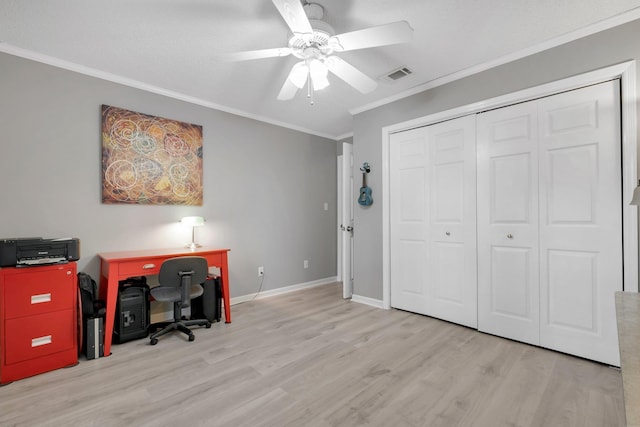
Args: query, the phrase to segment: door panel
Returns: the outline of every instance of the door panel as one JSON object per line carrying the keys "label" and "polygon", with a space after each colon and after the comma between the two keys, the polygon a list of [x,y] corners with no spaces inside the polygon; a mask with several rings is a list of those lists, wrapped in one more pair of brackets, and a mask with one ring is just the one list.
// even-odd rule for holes
{"label": "door panel", "polygon": [[493,246],[491,257],[491,270],[497,273],[492,278],[490,292],[490,312],[524,321],[528,323],[531,321],[532,311],[530,300],[530,294],[535,285],[530,282],[530,277],[527,273],[528,269],[531,264],[531,250],[527,248],[521,248]]}
{"label": "door panel", "polygon": [[391,196],[390,200],[391,242],[391,303],[393,307],[420,313],[426,313],[428,302],[426,275],[426,265],[428,261],[428,248],[427,235],[428,213],[426,206],[427,189],[426,146],[426,131],[421,128],[391,135],[390,162]]}
{"label": "door panel", "polygon": [[408,224],[412,222],[422,222],[425,212],[425,172],[424,167],[415,167],[398,171],[399,185],[399,197],[401,201],[399,213],[400,217],[399,220],[404,224]]}
{"label": "door panel", "polygon": [[472,327],[477,327],[477,277],[475,176],[476,172],[475,127],[475,116],[467,116],[427,127],[428,147],[430,151],[429,167],[431,180],[429,206],[430,211],[429,236],[431,257],[429,267],[430,275],[430,309],[428,314],[442,319]]}
{"label": "door panel", "polygon": [[547,205],[548,223],[558,225],[563,224],[594,224],[598,169],[598,148],[596,143],[581,146],[550,149],[547,154],[548,166],[548,184]]}
{"label": "door panel", "polygon": [[594,279],[596,275],[596,267],[599,261],[597,253],[571,251],[548,250],[548,324],[555,327],[575,329],[592,333],[597,332],[595,312],[596,292],[597,288]]}
{"label": "door panel", "polygon": [[478,180],[478,328],[482,331],[534,344],[539,343],[539,311],[538,208],[537,121],[535,104],[525,103],[480,114],[477,119],[478,129],[477,143],[478,155]]}
{"label": "door panel", "polygon": [[477,326],[476,245],[475,224],[475,118],[471,116],[392,135],[390,149],[391,207],[391,306],[440,318],[473,327]]}
{"label": "door panel", "polygon": [[436,164],[433,171],[434,181],[432,197],[432,201],[434,208],[434,222],[439,223],[463,224],[463,218],[464,200],[460,197],[464,192],[464,162],[459,162],[444,164]]}
{"label": "door panel", "polygon": [[539,101],[540,163],[540,204],[541,280],[540,285],[541,307],[541,345],[614,365],[619,365],[614,292],[622,290],[622,220],[621,175],[620,106],[618,81],[612,81],[546,98]]}
{"label": "door panel", "polygon": [[423,313],[428,303],[427,287],[425,273],[425,263],[427,246],[425,241],[409,240],[401,239],[398,243],[396,248],[398,260],[397,264],[397,286],[395,290],[395,299],[397,302],[397,308],[401,308],[413,312]]}
{"label": "door panel", "polygon": [[492,191],[490,200],[491,204],[491,224],[500,224],[519,223],[526,224],[530,223],[531,205],[531,184],[532,162],[530,153],[519,153],[492,158],[490,160],[490,184]]}
{"label": "door panel", "polygon": [[459,305],[465,304],[464,287],[460,285],[465,281],[463,271],[460,267],[460,261],[464,259],[464,245],[460,243],[434,242],[434,256],[435,260],[434,267],[435,268],[434,275],[435,279],[434,284],[434,299]]}

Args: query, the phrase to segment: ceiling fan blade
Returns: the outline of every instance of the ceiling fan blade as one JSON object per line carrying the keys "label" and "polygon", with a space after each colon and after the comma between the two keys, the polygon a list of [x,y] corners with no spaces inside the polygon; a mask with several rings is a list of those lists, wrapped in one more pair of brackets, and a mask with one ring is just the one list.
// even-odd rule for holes
{"label": "ceiling fan blade", "polygon": [[248,51],[215,54],[215,58],[220,61],[233,62],[251,60],[274,57],[283,57],[291,54],[291,49],[287,47],[277,48]]}
{"label": "ceiling fan blade", "polygon": [[336,56],[331,56],[324,62],[329,70],[338,77],[355,88],[362,93],[366,94],[374,90],[377,86],[377,82],[372,79],[342,59]]}
{"label": "ceiling fan blade", "polygon": [[291,70],[280,91],[277,98],[279,100],[288,100],[293,98],[298,90],[298,89],[303,87],[306,80],[306,73],[308,73],[306,66],[304,62],[301,62],[294,65]]}
{"label": "ceiling fan blade", "polygon": [[278,95],[277,99],[280,100],[289,100],[293,98],[298,90],[298,86],[297,88],[289,79],[286,79]]}
{"label": "ceiling fan blade", "polygon": [[271,0],[282,16],[293,33],[302,34],[307,34],[311,37],[313,30],[300,0]]}
{"label": "ceiling fan blade", "polygon": [[336,51],[346,51],[408,42],[412,40],[413,30],[406,21],[398,21],[392,23],[341,34],[333,36],[329,40],[329,45]]}

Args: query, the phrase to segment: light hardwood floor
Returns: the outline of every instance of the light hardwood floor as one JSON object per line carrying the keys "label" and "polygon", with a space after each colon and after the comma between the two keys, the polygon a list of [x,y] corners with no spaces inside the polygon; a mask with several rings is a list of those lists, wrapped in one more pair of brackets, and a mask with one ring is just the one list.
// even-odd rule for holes
{"label": "light hardwood floor", "polygon": [[0,388],[0,426],[10,426],[340,426],[625,426],[620,371],[597,363],[480,333],[474,330],[427,317],[396,310],[382,310],[341,299],[341,284],[332,284],[232,306],[233,324],[214,324],[211,329],[197,329],[195,342],[187,342],[181,334],[162,338],[157,346],[150,346],[146,339],[113,346],[111,357],[88,361],[82,359],[79,365],[21,380]]}

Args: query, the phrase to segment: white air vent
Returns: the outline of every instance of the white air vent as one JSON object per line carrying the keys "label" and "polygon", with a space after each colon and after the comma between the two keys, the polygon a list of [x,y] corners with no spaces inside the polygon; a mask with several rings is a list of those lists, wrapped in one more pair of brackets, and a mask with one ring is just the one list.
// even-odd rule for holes
{"label": "white air vent", "polygon": [[408,67],[404,66],[394,70],[380,77],[381,80],[385,80],[390,82],[394,82],[411,74],[412,74],[412,72]]}

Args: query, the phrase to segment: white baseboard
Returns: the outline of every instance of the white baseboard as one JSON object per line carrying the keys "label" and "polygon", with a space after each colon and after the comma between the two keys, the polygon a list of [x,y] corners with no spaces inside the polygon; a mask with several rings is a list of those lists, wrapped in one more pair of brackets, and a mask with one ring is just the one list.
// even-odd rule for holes
{"label": "white baseboard", "polygon": [[[231,298],[230,302],[230,306],[255,299],[260,299],[270,297],[287,293],[303,289],[313,288],[313,287],[335,283],[338,281],[337,276],[335,276],[326,278],[294,285],[256,293]],[[165,312],[157,312],[151,314],[151,323],[156,323],[173,319],[173,311],[167,311]]]}
{"label": "white baseboard", "polygon": [[383,301],[371,298],[353,294],[351,298],[352,301],[355,302],[371,306],[382,309],[384,309]]}
{"label": "white baseboard", "polygon": [[338,281],[336,276],[326,278],[294,285],[279,288],[271,290],[263,291],[242,296],[231,298],[230,302],[231,306],[255,299],[259,299],[266,298],[291,292],[303,289],[306,289],[318,286],[334,283]]}

